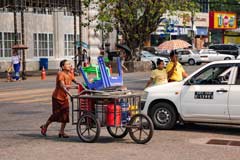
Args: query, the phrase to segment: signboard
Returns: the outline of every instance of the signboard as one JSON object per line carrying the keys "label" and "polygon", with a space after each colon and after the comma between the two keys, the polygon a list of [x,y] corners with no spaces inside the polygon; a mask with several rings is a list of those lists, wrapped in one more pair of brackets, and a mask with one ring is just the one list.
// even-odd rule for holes
{"label": "signboard", "polygon": [[167,25],[166,26],[166,32],[168,32],[169,33],[174,32],[174,24],[169,24]]}
{"label": "signboard", "polygon": [[209,12],[209,28],[214,29],[236,29],[237,27],[237,17],[236,13],[226,12]]}

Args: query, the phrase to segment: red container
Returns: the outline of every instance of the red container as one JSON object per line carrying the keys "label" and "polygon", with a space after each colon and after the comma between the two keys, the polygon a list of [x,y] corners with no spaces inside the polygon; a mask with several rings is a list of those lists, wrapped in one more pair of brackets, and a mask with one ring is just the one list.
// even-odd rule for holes
{"label": "red container", "polygon": [[[79,103],[80,107],[80,110],[83,111],[92,111],[94,106],[93,105],[93,100],[89,98],[83,98],[85,99],[80,98],[79,101],[80,105]],[[80,83],[78,86],[78,94],[85,89],[83,87]]]}
{"label": "red container", "polygon": [[[118,105],[116,105],[116,111],[114,109],[114,104],[110,103],[112,104],[108,104],[107,107],[106,122],[107,126],[120,126],[121,124],[121,107]],[[116,113],[116,117],[114,117],[114,114]]]}

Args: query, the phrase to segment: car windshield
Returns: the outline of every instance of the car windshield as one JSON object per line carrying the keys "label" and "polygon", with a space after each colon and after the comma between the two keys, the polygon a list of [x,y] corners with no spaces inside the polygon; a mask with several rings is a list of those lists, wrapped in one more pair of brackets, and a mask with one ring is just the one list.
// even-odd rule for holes
{"label": "car windshield", "polygon": [[141,54],[147,57],[154,57],[156,56],[147,51],[142,51],[142,53]]}
{"label": "car windshield", "polygon": [[192,51],[194,54],[198,54],[200,53],[196,50],[192,50]]}

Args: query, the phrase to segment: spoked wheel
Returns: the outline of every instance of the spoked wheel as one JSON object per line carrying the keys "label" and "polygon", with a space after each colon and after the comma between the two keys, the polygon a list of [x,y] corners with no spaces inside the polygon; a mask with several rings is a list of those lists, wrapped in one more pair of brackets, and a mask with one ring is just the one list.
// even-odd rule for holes
{"label": "spoked wheel", "polygon": [[115,138],[124,138],[128,133],[128,129],[125,127],[117,126],[119,127],[109,127],[108,125],[107,129],[110,135]]}
{"label": "spoked wheel", "polygon": [[154,130],[153,124],[150,118],[147,116],[143,114],[135,114],[131,119],[129,123],[129,132],[130,136],[136,143],[140,144],[144,144],[151,140],[151,139],[153,135],[153,128]]}
{"label": "spoked wheel", "polygon": [[100,123],[98,119],[96,119],[94,115],[90,113],[86,113],[88,114],[83,114],[79,119],[77,125],[77,132],[80,139],[85,142],[92,143],[90,142],[95,142],[98,138],[100,134]]}

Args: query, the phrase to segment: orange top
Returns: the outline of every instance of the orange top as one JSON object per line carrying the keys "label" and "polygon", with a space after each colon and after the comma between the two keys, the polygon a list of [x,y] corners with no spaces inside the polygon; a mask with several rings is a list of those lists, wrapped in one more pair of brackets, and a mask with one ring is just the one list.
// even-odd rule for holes
{"label": "orange top", "polygon": [[60,82],[63,81],[65,82],[63,83],[67,86],[72,84],[72,80],[74,80],[74,76],[73,78],[72,76],[69,72],[68,74],[62,71],[60,72],[58,72],[56,80],[56,87],[52,95],[54,99],[55,98],[61,100],[65,100],[69,97],[67,97],[67,93],[64,90],[60,85]]}

